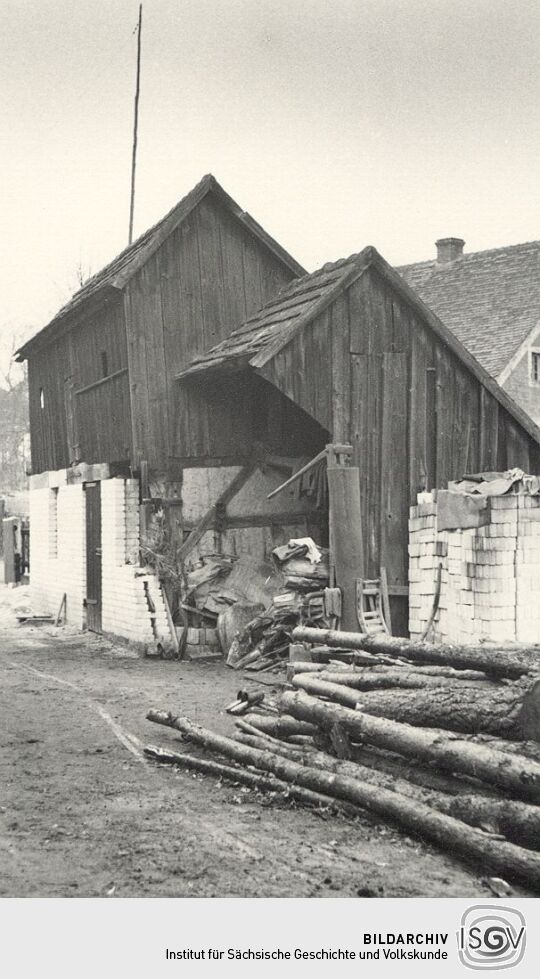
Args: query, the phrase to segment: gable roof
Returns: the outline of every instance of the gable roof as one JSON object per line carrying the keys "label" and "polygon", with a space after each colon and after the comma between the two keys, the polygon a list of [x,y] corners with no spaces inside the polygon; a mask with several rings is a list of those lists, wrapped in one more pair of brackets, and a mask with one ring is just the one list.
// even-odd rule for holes
{"label": "gable roof", "polygon": [[428,261],[399,267],[398,271],[421,298],[453,332],[493,377],[498,377],[531,331],[540,324],[540,240],[528,243],[466,254],[454,261],[443,263]]}
{"label": "gable roof", "polygon": [[297,276],[305,273],[305,269],[246,212],[227,194],[212,174],[204,176],[198,184],[157,223],[149,229],[84,284],[60,310],[50,322],[22,346],[16,353],[16,358],[23,361],[37,339],[45,339],[62,322],[72,314],[78,312],[91,300],[119,293],[169,236],[191,213],[207,194],[213,194],[242,225]]}
{"label": "gable roof", "polygon": [[384,260],[374,247],[368,246],[359,253],[333,263],[327,264],[315,272],[294,280],[280,291],[278,295],[226,339],[213,347],[205,355],[195,358],[176,378],[181,379],[214,370],[260,369],[267,363],[370,267],[374,268],[406,302],[412,306],[439,338],[458,358],[535,441],[540,445],[540,429],[500,386],[467,348],[425,303],[400,275]]}

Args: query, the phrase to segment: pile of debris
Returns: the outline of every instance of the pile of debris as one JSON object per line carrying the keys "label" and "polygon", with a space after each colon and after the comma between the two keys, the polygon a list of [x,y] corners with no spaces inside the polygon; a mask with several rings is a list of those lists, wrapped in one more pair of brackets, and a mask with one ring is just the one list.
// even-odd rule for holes
{"label": "pile of debris", "polygon": [[274,594],[270,605],[261,614],[256,616],[234,637],[227,654],[227,664],[235,669],[249,668],[260,672],[278,669],[287,658],[293,630],[299,625],[314,626],[324,626],[332,620],[332,610],[329,598],[334,592],[328,588],[329,578],[328,551],[319,549],[311,538],[302,538],[276,548],[272,552],[273,563],[284,589]]}
{"label": "pile of debris", "polygon": [[292,637],[304,645],[304,659],[289,663],[287,688],[281,694],[276,715],[262,716],[260,695],[249,711],[241,700],[233,713],[243,714],[234,738],[223,737],[192,723],[189,719],[151,710],[149,720],[180,730],[185,739],[227,760],[218,760],[149,748],[152,757],[225,777],[265,791],[282,792],[299,801],[317,806],[344,807],[348,812],[369,811],[454,854],[477,861],[483,869],[540,892],[540,650],[533,648],[511,649],[459,648],[417,643],[390,637],[373,637],[299,627]]}
{"label": "pile of debris", "polygon": [[183,658],[198,658],[195,647],[201,643],[214,648],[218,645],[232,668],[271,669],[287,658],[292,631],[296,625],[331,625],[339,612],[336,602],[337,589],[329,589],[328,551],[318,547],[311,538],[302,538],[274,548],[270,561],[259,562],[245,553],[235,557],[215,554],[204,556],[196,566],[185,574],[182,591],[181,609],[185,617]]}

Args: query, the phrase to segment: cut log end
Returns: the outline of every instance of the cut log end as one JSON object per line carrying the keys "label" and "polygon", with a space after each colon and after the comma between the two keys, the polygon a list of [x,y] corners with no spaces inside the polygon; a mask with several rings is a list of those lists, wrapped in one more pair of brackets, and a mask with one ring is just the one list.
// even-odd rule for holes
{"label": "cut log end", "polygon": [[524,696],[519,719],[523,739],[540,743],[540,680],[537,680]]}

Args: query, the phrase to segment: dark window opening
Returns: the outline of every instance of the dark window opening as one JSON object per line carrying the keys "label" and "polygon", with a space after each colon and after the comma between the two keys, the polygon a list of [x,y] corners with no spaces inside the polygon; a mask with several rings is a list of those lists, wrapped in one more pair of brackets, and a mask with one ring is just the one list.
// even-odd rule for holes
{"label": "dark window opening", "polygon": [[106,351],[101,351],[101,364],[102,376],[103,378],[107,377],[109,373],[108,366],[108,360]]}
{"label": "dark window opening", "polygon": [[540,383],[540,351],[531,351],[531,378],[534,383]]}

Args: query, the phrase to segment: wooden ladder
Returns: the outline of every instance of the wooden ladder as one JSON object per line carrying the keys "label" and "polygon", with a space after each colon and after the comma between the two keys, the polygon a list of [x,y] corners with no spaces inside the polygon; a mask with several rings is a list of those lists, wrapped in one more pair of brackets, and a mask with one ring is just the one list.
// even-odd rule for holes
{"label": "wooden ladder", "polygon": [[391,620],[386,572],[385,568],[380,568],[380,578],[372,579],[366,579],[360,578],[356,579],[356,607],[358,623],[360,630],[367,635],[374,635],[382,633],[391,634]]}

